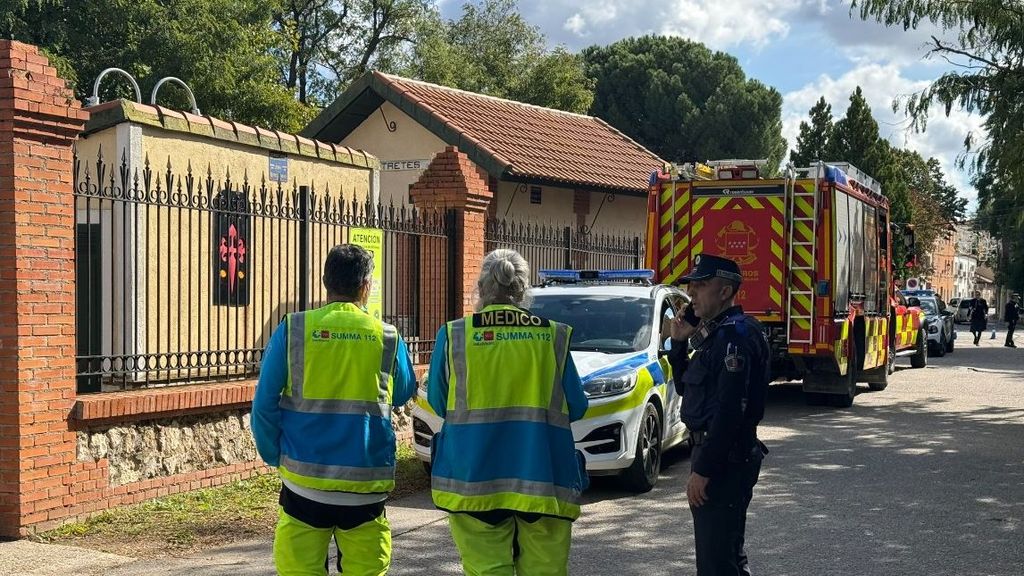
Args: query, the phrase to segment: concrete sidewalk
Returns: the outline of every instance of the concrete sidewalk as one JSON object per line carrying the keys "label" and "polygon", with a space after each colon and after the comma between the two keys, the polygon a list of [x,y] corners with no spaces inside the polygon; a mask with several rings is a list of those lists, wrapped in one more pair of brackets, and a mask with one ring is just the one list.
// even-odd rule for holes
{"label": "concrete sidewalk", "polygon": [[[228,574],[235,576],[273,576],[275,572],[272,560],[272,540],[266,539],[244,541],[182,557],[151,559],[138,559],[68,546],[45,544],[26,541],[0,542],[0,576],[66,576],[70,574],[81,576],[218,576]],[[445,522],[446,514],[435,509],[427,491],[391,502],[387,510],[395,541],[399,541],[421,528]]]}

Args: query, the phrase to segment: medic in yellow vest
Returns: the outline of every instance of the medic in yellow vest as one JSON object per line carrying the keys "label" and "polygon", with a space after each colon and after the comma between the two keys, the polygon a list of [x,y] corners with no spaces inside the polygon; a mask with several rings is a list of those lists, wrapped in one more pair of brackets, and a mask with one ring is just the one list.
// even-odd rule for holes
{"label": "medic in yellow vest", "polygon": [[392,407],[403,406],[415,393],[416,381],[406,345],[393,327],[376,320],[365,311],[374,263],[370,252],[356,245],[339,245],[327,255],[323,278],[330,302],[322,308],[288,315],[274,333],[264,354],[252,411],[252,429],[259,454],[267,464],[277,467],[282,478],[279,517],[274,544],[274,559],[279,575],[322,576],[331,538],[337,539],[345,576],[378,576],[387,573],[391,556],[391,531],[384,514],[384,501],[394,486],[395,438],[390,420]]}
{"label": "medic in yellow vest", "polygon": [[567,574],[572,522],[580,515],[580,495],[587,485],[583,456],[576,451],[569,423],[584,416],[588,403],[569,351],[571,327],[533,315],[523,307],[528,299],[529,266],[515,250],[496,250],[485,257],[478,285],[479,301],[476,314],[447,323],[438,333],[428,378],[428,401],[435,412],[446,420],[432,443],[432,496],[436,506],[452,513],[448,521],[467,576],[520,575],[535,576]]}

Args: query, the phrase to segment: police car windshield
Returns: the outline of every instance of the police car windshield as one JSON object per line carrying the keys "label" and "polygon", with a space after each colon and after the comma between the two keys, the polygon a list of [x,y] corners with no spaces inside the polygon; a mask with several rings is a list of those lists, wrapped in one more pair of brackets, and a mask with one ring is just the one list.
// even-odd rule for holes
{"label": "police car windshield", "polygon": [[920,308],[927,314],[937,314],[937,307],[934,299],[923,297],[919,298],[920,302]]}
{"label": "police car windshield", "polygon": [[570,349],[578,351],[593,351],[607,353],[623,353],[643,350],[649,345],[651,337],[653,303],[651,299],[619,296],[593,295],[544,294],[535,296],[530,311],[539,316],[570,325],[573,329]]}

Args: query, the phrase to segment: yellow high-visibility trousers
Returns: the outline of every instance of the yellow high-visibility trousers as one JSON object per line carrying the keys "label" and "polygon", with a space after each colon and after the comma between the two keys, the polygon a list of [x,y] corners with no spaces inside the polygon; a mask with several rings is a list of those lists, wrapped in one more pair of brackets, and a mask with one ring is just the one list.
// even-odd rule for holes
{"label": "yellow high-visibility trousers", "polygon": [[375,519],[348,530],[337,528],[316,528],[289,515],[281,507],[275,532],[274,547],[274,562],[278,573],[283,576],[325,576],[324,562],[327,557],[331,538],[335,536],[342,559],[342,569],[345,576],[385,576],[390,564],[392,546],[390,524],[383,513]]}
{"label": "yellow high-visibility trousers", "polygon": [[[571,538],[572,521],[549,517],[543,517],[531,523],[517,517],[511,517],[495,525],[479,520],[467,514],[454,513],[449,515],[449,524],[453,538],[461,556],[464,572],[468,576],[566,576],[568,572],[568,562]],[[513,554],[514,544],[518,544],[518,556]]]}

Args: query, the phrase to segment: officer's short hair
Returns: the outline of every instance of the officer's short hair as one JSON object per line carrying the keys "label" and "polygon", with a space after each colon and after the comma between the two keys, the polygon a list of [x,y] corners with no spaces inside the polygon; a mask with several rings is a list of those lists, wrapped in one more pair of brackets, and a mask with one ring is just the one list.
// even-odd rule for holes
{"label": "officer's short hair", "polygon": [[358,297],[362,285],[371,279],[374,268],[374,264],[371,253],[363,247],[352,244],[342,244],[334,247],[329,251],[324,266],[323,283],[328,292],[338,296],[354,299]]}
{"label": "officer's short hair", "polygon": [[479,296],[478,309],[496,303],[503,303],[526,307],[529,303],[530,269],[526,260],[516,250],[506,249],[497,249],[486,255],[482,263],[480,276],[477,285]]}
{"label": "officer's short hair", "polygon": [[723,285],[728,286],[732,289],[732,296],[736,296],[738,292],[741,282],[728,278],[720,277],[716,277]]}

